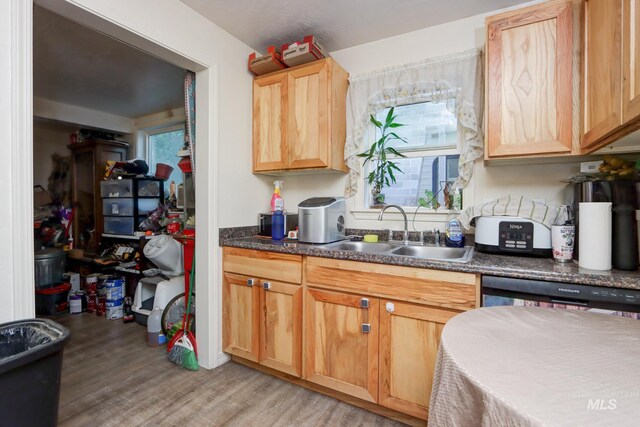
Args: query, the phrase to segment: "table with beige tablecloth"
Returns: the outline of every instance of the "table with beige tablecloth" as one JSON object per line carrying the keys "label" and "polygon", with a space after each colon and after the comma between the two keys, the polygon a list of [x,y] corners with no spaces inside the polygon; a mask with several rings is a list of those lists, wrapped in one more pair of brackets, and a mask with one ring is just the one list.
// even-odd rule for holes
{"label": "table with beige tablecloth", "polygon": [[528,307],[492,307],[473,310],[459,315],[450,320],[443,330],[434,377],[429,416],[429,427],[446,426],[625,426],[640,426],[640,321],[608,315],[569,310]]}

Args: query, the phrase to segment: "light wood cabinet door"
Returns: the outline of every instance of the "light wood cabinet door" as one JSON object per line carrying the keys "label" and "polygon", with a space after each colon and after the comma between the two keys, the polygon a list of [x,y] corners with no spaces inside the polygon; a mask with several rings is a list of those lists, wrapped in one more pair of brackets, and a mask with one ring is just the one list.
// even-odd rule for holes
{"label": "light wood cabinet door", "polygon": [[623,122],[626,123],[640,118],[640,8],[640,0],[624,0],[623,19],[623,99],[622,107]]}
{"label": "light wood cabinet door", "polygon": [[551,2],[489,18],[487,22],[487,158],[511,157],[568,153],[572,150],[573,17],[571,0],[561,2]]}
{"label": "light wood cabinet door", "polygon": [[348,84],[348,74],[330,57],[263,76],[255,77],[253,87],[253,172],[269,174],[291,171],[298,174],[300,170],[331,171],[348,172],[344,160],[344,146],[346,138],[346,95]]}
{"label": "light wood cabinet door", "polygon": [[288,123],[289,169],[325,168],[329,166],[330,130],[331,125],[329,112],[330,100],[329,64],[325,62],[318,62],[309,66],[292,70],[289,74],[289,116]]}
{"label": "light wood cabinet door", "polygon": [[285,72],[254,80],[253,87],[253,163],[254,171],[265,171],[285,169],[288,165],[287,131],[288,109],[288,76]]}
{"label": "light wood cabinet door", "polygon": [[583,133],[582,147],[587,149],[595,145],[604,137],[618,128],[622,122],[621,114],[622,66],[622,50],[621,37],[623,0],[585,0],[585,19],[583,54]]}
{"label": "light wood cabinet door", "polygon": [[423,419],[427,418],[437,352],[443,327],[446,322],[459,312],[452,310],[423,306],[390,300],[381,300],[380,325],[380,390],[379,401],[380,405]]}
{"label": "light wood cabinet door", "polygon": [[[378,326],[379,308],[378,299],[368,298],[368,308],[361,307],[363,297],[314,289],[306,289],[305,306],[305,379],[328,388],[371,402],[378,402]],[[363,331],[365,325],[371,326],[369,332]]]}
{"label": "light wood cabinet door", "polygon": [[223,348],[225,352],[242,357],[255,362],[259,362],[259,326],[260,314],[259,310],[260,296],[260,281],[256,278],[228,273],[224,273],[223,278]]}
{"label": "light wood cabinet door", "polygon": [[262,280],[261,285],[263,289],[261,293],[260,312],[260,363],[274,369],[299,377],[301,376],[302,358],[301,354],[302,346],[302,286],[269,280]]}

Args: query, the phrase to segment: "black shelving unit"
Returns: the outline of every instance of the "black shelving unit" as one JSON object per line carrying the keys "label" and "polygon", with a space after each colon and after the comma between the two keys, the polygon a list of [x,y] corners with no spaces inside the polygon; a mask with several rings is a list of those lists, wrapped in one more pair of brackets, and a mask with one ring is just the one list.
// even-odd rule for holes
{"label": "black shelving unit", "polygon": [[146,219],[164,200],[164,183],[161,179],[150,177],[143,178],[133,178],[104,181],[100,183],[103,207],[104,225],[104,234],[131,235],[138,230],[140,223]]}

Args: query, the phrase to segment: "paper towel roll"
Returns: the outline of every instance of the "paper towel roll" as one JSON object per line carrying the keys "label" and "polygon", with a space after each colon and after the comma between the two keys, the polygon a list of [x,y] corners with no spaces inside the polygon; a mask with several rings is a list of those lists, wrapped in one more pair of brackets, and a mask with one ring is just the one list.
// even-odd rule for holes
{"label": "paper towel roll", "polygon": [[595,203],[579,203],[579,267],[596,270],[610,270],[612,265],[611,259],[612,249],[612,203],[608,202]]}

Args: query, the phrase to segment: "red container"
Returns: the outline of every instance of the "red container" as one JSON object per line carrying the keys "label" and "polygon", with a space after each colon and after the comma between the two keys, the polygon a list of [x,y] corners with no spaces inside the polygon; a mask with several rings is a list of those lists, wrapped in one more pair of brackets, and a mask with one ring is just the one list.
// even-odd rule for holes
{"label": "red container", "polygon": [[195,248],[195,230],[191,229],[184,229],[182,236],[175,236],[174,238],[179,241],[183,244],[183,259],[185,275],[185,294],[188,294],[190,276],[191,272]]}
{"label": "red container", "polygon": [[87,302],[86,312],[91,313],[95,312],[96,308],[96,295],[97,294],[93,293],[91,294],[86,294]]}
{"label": "red container", "polygon": [[67,296],[72,286],[68,283],[61,283],[63,284],[46,289],[40,289],[35,291],[36,313],[42,315],[53,315],[57,313],[66,311],[68,308]]}
{"label": "red container", "polygon": [[188,157],[183,157],[178,163],[178,167],[181,169],[183,173],[191,173],[192,171],[192,167],[191,163],[190,156],[186,156]]}
{"label": "red container", "polygon": [[106,311],[106,297],[102,296],[98,296],[97,298],[96,309],[96,314],[97,316],[101,316],[105,315]]}
{"label": "red container", "polygon": [[155,177],[160,179],[167,180],[170,176],[173,171],[173,167],[167,164],[162,163],[158,163],[156,166]]}

